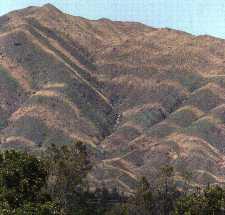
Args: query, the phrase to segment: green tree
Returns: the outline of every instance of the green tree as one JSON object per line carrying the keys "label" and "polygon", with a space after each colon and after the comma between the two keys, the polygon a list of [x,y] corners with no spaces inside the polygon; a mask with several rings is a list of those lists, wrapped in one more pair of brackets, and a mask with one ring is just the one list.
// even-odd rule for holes
{"label": "green tree", "polygon": [[134,196],[130,196],[130,197],[126,202],[126,199],[125,198],[125,202],[122,202],[118,205],[112,208],[112,210],[105,214],[114,215],[114,214],[121,215],[151,215],[155,214],[154,211],[154,197],[150,187],[150,185],[146,178],[144,177],[142,177],[139,182],[137,189]]}
{"label": "green tree", "polygon": [[183,192],[186,194],[191,186],[190,187],[192,176],[192,172],[186,170],[183,174],[184,179]]}
{"label": "green tree", "polygon": [[86,178],[87,175],[91,168],[90,160],[89,159],[90,155],[88,155],[87,150],[85,146],[82,142],[78,142],[71,145],[67,145],[61,146],[52,145],[47,151],[45,160],[48,165],[48,191],[53,199],[60,204],[60,205],[64,210],[66,214],[73,215],[103,215],[107,211],[115,204],[122,201],[119,193],[114,188],[112,191],[104,187],[100,189],[98,188],[94,191],[90,191]]}
{"label": "green tree", "polygon": [[88,187],[85,181],[88,172],[90,171],[91,167],[88,157],[86,147],[82,142],[78,142],[71,145],[66,145],[59,147],[52,145],[47,151],[46,156],[47,154],[46,160],[48,164],[48,191],[54,200],[60,204],[65,210],[69,214],[86,214],[86,201],[89,195],[88,191]]}
{"label": "green tree", "polygon": [[24,211],[29,210],[37,211],[37,213],[31,213],[34,214],[43,214],[41,211],[48,209],[49,214],[55,214],[60,213],[56,206],[51,200],[50,196],[43,191],[44,186],[46,185],[47,179],[47,172],[44,163],[35,157],[30,155],[12,150],[13,151],[6,151],[0,153],[0,214],[24,214]]}
{"label": "green tree", "polygon": [[224,215],[225,213],[225,190],[218,186],[210,186],[200,192],[199,191],[195,191],[194,193],[187,194],[177,201],[176,205],[175,214],[178,215]]}
{"label": "green tree", "polygon": [[148,181],[145,177],[142,177],[139,183],[136,194],[134,200],[137,209],[138,208],[139,214],[152,214],[151,211],[153,210],[154,206],[154,199],[153,194],[151,190],[150,185]]}
{"label": "green tree", "polygon": [[167,215],[171,214],[175,206],[176,199],[178,198],[180,194],[175,185],[174,178],[174,171],[173,167],[169,165],[166,165],[161,168],[160,183],[158,187],[157,192],[156,203],[157,201],[156,207],[159,214]]}

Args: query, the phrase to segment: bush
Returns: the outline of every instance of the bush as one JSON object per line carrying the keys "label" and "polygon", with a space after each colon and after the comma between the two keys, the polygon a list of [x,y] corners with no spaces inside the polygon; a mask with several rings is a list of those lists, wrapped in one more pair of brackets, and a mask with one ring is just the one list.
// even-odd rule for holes
{"label": "bush", "polygon": [[[48,210],[48,214],[57,214],[57,208],[53,202],[51,201],[51,197],[42,190],[46,184],[47,180],[47,172],[44,163],[36,158],[32,156],[25,153],[17,152],[12,150],[12,151],[1,152],[0,155],[0,214],[43,214],[41,211]],[[33,212],[38,210],[38,213]],[[34,211],[30,213],[27,211]]]}

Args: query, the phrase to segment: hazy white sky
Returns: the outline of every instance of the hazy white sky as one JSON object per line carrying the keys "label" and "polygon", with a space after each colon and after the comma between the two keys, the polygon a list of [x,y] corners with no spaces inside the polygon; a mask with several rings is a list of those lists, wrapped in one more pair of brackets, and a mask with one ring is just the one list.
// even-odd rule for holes
{"label": "hazy white sky", "polygon": [[75,15],[85,17],[91,19],[96,19],[104,17],[114,20],[125,20],[141,22],[154,27],[168,27],[186,31],[195,34],[207,34],[225,38],[225,0],[0,0],[0,16],[12,10],[22,8],[33,5],[42,5],[46,3],[51,3],[65,12]]}

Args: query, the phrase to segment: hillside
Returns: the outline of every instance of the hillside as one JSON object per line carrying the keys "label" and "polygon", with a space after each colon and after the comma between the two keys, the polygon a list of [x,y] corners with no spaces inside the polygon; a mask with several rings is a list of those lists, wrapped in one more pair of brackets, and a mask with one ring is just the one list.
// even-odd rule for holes
{"label": "hillside", "polygon": [[187,171],[192,172],[193,184],[225,183],[225,40],[206,36],[194,36],[184,32],[168,29],[158,29],[149,27],[139,23],[127,22],[115,22],[107,19],[91,20],[64,14],[52,5],[48,4],[41,7],[31,7],[4,15],[0,19],[0,125],[1,149],[17,148],[35,152],[43,151],[49,144],[69,144],[76,140],[84,140],[95,153],[94,160],[95,166],[90,177],[91,183],[98,184],[115,185],[128,192],[133,190],[139,177],[144,175],[150,180],[154,181],[163,165],[170,164],[175,168],[177,182],[182,182]]}

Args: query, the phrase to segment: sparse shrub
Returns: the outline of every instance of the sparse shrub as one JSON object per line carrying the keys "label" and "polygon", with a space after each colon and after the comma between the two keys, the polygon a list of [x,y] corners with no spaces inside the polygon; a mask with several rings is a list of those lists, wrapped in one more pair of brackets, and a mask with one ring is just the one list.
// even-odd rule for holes
{"label": "sparse shrub", "polygon": [[4,77],[5,83],[7,83],[6,87],[12,90],[17,91],[20,87],[18,81],[11,76],[10,75],[0,64],[0,75],[3,79]]}

